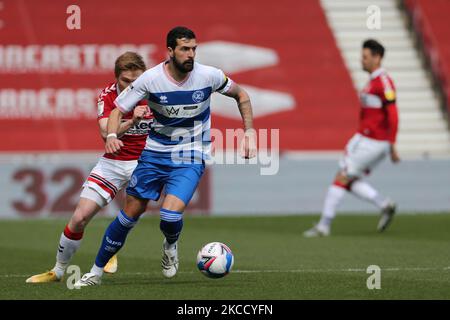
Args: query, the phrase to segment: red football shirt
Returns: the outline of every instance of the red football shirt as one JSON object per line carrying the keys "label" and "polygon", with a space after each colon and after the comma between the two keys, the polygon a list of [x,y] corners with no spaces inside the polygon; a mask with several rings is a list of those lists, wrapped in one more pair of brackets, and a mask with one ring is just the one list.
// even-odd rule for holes
{"label": "red football shirt", "polygon": [[[137,124],[133,126],[119,138],[123,143],[124,145],[117,154],[104,154],[104,157],[109,159],[129,161],[130,160],[136,160],[140,157],[141,153],[145,146],[147,136],[153,121],[153,115],[152,114],[146,117]],[[117,83],[111,83],[104,89],[102,91],[98,99],[98,120],[104,118],[108,118],[111,112],[115,107],[114,101],[118,95],[118,90]],[[125,121],[133,118],[133,112],[129,112],[123,116],[122,120]],[[137,105],[147,105],[147,101],[143,100]]]}
{"label": "red football shirt", "polygon": [[373,72],[370,76],[370,81],[362,91],[360,95],[361,106],[360,117],[360,123],[358,132],[367,137],[378,140],[388,141],[395,144],[398,125],[398,114],[396,104],[396,95],[394,83],[384,70],[380,68]]}

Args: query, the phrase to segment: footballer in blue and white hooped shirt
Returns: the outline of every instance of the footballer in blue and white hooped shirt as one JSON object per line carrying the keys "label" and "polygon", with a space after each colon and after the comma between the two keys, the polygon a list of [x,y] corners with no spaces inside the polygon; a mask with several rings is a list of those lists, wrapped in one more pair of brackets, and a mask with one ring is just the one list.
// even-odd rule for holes
{"label": "footballer in blue and white hooped shirt", "polygon": [[[91,272],[83,276],[74,286],[77,287],[100,284],[104,266],[112,255],[116,254],[124,244],[128,233],[134,226],[141,214],[145,212],[149,200],[158,200],[163,187],[165,191],[165,197],[160,210],[160,228],[164,236],[163,246],[162,269],[163,275],[168,278],[174,277],[178,269],[178,239],[183,225],[182,214],[194,193],[205,168],[204,159],[210,155],[210,101],[212,93],[218,92],[235,99],[242,117],[245,133],[240,149],[242,157],[253,158],[256,154],[256,146],[251,103],[248,93],[217,68],[194,62],[197,45],[194,31],[184,27],[174,27],[167,35],[168,60],[146,71],[118,96],[115,102],[117,108],[111,112],[108,122],[108,133],[105,146],[106,153],[116,153],[123,145],[116,135],[123,114],[132,110],[137,102],[146,98],[154,116],[153,126],[146,142],[146,146],[130,179],[124,209],[119,212],[118,217],[108,226]],[[176,155],[181,154],[183,160],[187,156],[195,161],[181,161]]]}
{"label": "footballer in blue and white hooped shirt", "polygon": [[[210,155],[210,147],[211,143],[209,134],[211,126],[210,111],[211,94],[215,92],[226,94],[233,85],[233,81],[225,76],[222,70],[195,62],[192,70],[183,81],[177,82],[166,69],[169,62],[165,61],[148,70],[131,85],[115,101],[116,106],[124,113],[128,112],[134,108],[133,102],[148,99],[148,105],[154,114],[154,123],[146,143],[145,150],[170,155],[173,162],[197,162],[202,159],[208,159]],[[193,153],[194,159],[189,151]]]}

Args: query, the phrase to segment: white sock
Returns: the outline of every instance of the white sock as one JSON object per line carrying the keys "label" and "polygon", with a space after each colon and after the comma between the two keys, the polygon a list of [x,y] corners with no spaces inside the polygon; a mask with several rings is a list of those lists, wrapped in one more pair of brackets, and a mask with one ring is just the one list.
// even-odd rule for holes
{"label": "white sock", "polygon": [[164,249],[167,250],[171,250],[175,248],[176,248],[177,242],[177,241],[171,244],[170,244],[166,241],[168,240],[164,241]]}
{"label": "white sock", "polygon": [[90,272],[95,274],[96,275],[100,277],[102,277],[104,270],[103,268],[99,267],[94,264],[91,269]]}
{"label": "white sock", "polygon": [[331,185],[328,190],[325,201],[322,213],[321,219],[319,222],[319,226],[329,228],[336,214],[336,210],[338,206],[343,198],[347,190],[342,187],[334,185]]}
{"label": "white sock", "polygon": [[385,207],[388,202],[386,198],[379,194],[377,190],[374,189],[371,185],[364,181],[360,180],[357,180],[352,183],[351,188],[351,192],[360,198],[374,204],[376,206],[381,209]]}
{"label": "white sock", "polygon": [[67,238],[62,232],[60,239],[57,251],[55,268],[53,268],[58,278],[61,278],[64,274],[67,267],[71,259],[80,246],[82,240],[74,240]]}

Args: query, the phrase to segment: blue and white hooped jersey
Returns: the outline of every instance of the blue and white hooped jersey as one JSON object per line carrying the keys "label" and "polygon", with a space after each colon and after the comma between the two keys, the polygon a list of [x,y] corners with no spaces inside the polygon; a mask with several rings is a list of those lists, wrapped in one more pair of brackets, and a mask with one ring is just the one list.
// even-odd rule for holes
{"label": "blue and white hooped jersey", "polygon": [[131,111],[140,100],[146,98],[154,116],[154,122],[146,143],[145,150],[155,151],[165,153],[192,152],[196,154],[201,153],[202,157],[210,157],[211,147],[210,130],[211,126],[210,113],[210,101],[212,92],[226,93],[232,85],[232,80],[226,77],[222,70],[213,67],[200,64],[195,62],[194,67],[187,79],[180,83],[175,82],[165,69],[166,61],[146,71],[120,94],[115,101],[116,106],[124,113]]}

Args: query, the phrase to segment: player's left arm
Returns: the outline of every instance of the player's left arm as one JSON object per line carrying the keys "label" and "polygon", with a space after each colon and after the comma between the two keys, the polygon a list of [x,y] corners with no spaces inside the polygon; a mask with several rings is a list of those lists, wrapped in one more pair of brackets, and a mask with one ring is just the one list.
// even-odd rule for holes
{"label": "player's left arm", "polygon": [[241,87],[238,84],[234,83],[227,92],[223,93],[225,95],[233,98],[236,100],[243,122],[244,130],[247,131],[253,129],[253,117],[251,101],[249,96],[247,92]]}
{"label": "player's left arm", "polygon": [[400,158],[396,146],[396,138],[398,130],[398,124],[399,120],[398,111],[396,103],[396,95],[395,88],[391,80],[387,77],[382,79],[383,87],[382,98],[385,110],[386,110],[390,133],[389,136],[391,160],[395,163],[399,162]]}
{"label": "player's left arm", "polygon": [[243,157],[248,159],[256,156],[257,149],[256,146],[256,136],[255,131],[253,127],[253,117],[252,106],[250,98],[248,94],[242,87],[235,83],[233,83],[227,91],[222,94],[233,98],[236,100],[243,122],[244,129],[245,133],[244,138],[241,145],[241,150]]}
{"label": "player's left arm", "polygon": [[392,162],[396,163],[400,161],[400,159],[396,146],[396,137],[398,129],[398,114],[397,107],[395,103],[390,103],[386,105],[387,115],[388,113],[388,119],[390,130],[390,139],[389,137],[390,143],[391,153],[391,158]]}

